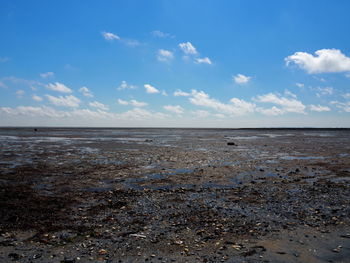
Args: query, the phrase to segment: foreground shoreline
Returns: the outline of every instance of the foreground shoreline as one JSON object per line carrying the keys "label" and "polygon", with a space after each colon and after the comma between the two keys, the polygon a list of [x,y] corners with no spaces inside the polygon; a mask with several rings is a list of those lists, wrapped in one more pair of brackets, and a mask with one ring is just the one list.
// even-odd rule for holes
{"label": "foreground shoreline", "polygon": [[1,128],[0,132],[1,154],[1,193],[0,262],[231,262],[345,262],[350,256],[350,155],[350,129],[125,129],[84,128],[80,129],[45,128],[36,130],[26,128]]}

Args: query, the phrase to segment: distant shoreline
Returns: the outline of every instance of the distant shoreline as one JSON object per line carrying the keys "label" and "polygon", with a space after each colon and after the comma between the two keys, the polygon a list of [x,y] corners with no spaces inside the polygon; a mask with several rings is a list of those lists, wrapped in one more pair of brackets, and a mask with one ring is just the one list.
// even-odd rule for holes
{"label": "distant shoreline", "polygon": [[116,130],[121,129],[119,130],[131,129],[135,130],[140,129],[152,130],[153,129],[162,129],[167,130],[165,129],[182,130],[350,130],[350,128],[344,127],[262,127],[248,128],[244,127],[240,128],[228,128],[230,127],[225,128],[219,127],[221,128],[203,127],[67,127],[61,126],[63,127],[57,126],[0,126],[0,130],[13,129],[70,129],[101,129],[99,130],[107,129]]}

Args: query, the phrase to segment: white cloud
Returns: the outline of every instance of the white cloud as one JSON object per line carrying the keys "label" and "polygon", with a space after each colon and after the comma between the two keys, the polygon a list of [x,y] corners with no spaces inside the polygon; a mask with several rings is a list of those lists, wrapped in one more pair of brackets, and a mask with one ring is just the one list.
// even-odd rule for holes
{"label": "white cloud", "polygon": [[294,63],[301,68],[305,70],[310,74],[317,73],[326,73],[341,72],[345,72],[350,71],[350,58],[344,55],[340,50],[336,49],[323,49],[315,51],[315,56],[306,52],[297,52],[292,55],[285,58],[286,64]]}
{"label": "white cloud", "polygon": [[202,91],[192,90],[190,101],[191,103],[195,105],[202,106],[214,109],[219,112],[231,115],[243,115],[252,112],[254,112],[255,104],[247,102],[243,100],[237,98],[233,98],[230,100],[231,104],[226,104],[214,99],[210,98],[209,95]]}
{"label": "white cloud", "polygon": [[45,72],[47,73],[42,73],[41,72],[40,77],[45,79],[48,78],[55,76],[54,75],[54,73],[52,72]]}
{"label": "white cloud", "polygon": [[79,89],[79,93],[80,91],[85,97],[89,97],[92,98],[93,96],[92,92],[86,87],[84,87],[86,86],[82,87]]}
{"label": "white cloud", "polygon": [[34,94],[33,93],[32,98],[33,100],[39,102],[43,100],[43,98]]}
{"label": "white cloud", "polygon": [[195,110],[197,111],[193,111],[192,114],[193,114],[198,118],[205,118],[209,116],[211,114],[207,111],[203,110]]}
{"label": "white cloud", "polygon": [[293,93],[290,91],[286,89],[284,93],[285,95],[290,97],[297,98],[297,96]]}
{"label": "white cloud", "polygon": [[129,102],[121,99],[117,99],[117,103],[121,105],[129,105]]}
{"label": "white cloud", "polygon": [[211,65],[212,64],[211,60],[207,57],[203,57],[205,58],[197,58],[195,59],[196,63],[201,64],[207,64]]}
{"label": "white cloud", "polygon": [[267,109],[261,108],[257,108],[257,111],[260,112],[265,115],[272,116],[276,116],[281,115],[285,113],[284,110],[281,109],[276,107],[277,106],[273,106],[273,107]]}
{"label": "white cloud", "polygon": [[25,93],[25,91],[23,90],[18,90],[17,89],[16,94],[18,98],[22,98]]}
{"label": "white cloud", "polygon": [[128,106],[126,105],[130,105],[136,107],[144,107],[148,105],[148,103],[139,101],[133,99],[129,101],[124,100],[120,99],[118,99],[117,102],[118,104]]}
{"label": "white cloud", "polygon": [[145,84],[144,87],[146,90],[146,92],[152,94],[159,93],[160,91],[154,87],[149,84]]}
{"label": "white cloud", "polygon": [[346,93],[346,94],[341,95],[346,99],[350,99],[350,93]]}
{"label": "white cloud", "polygon": [[131,110],[117,115],[118,117],[122,119],[133,120],[155,119],[156,118],[163,119],[169,117],[168,115],[161,113],[153,112],[143,109],[139,108],[135,108]]}
{"label": "white cloud", "polygon": [[326,106],[316,105],[309,105],[309,109],[312,111],[321,112],[325,112],[330,111],[330,108]]}
{"label": "white cloud", "polygon": [[97,101],[93,101],[95,102],[90,102],[89,104],[90,106],[104,111],[108,111],[109,110],[108,106],[104,104]]}
{"label": "white cloud", "polygon": [[4,107],[0,107],[0,112],[3,113],[11,115],[19,115],[35,117],[62,117],[69,116],[69,114],[65,112],[61,111],[58,111],[50,107],[44,106],[39,107],[23,106],[19,106],[15,108]]}
{"label": "white cloud", "polygon": [[58,82],[57,82],[53,84],[51,83],[47,85],[46,86],[47,89],[63,93],[72,93],[72,90],[63,84]]}
{"label": "white cloud", "polygon": [[303,88],[305,85],[302,83],[296,83],[296,86],[300,88]]}
{"label": "white cloud", "polygon": [[[305,111],[305,107],[302,102],[294,98],[288,98],[279,96],[273,93],[269,93],[261,96],[258,96],[254,99],[256,102],[269,103],[275,104],[281,106],[283,111],[286,112],[300,113],[305,114],[304,109]],[[277,112],[275,108],[274,110],[276,112]]]}
{"label": "white cloud", "polygon": [[126,81],[122,81],[120,85],[117,89],[118,90],[123,90],[132,89],[130,90],[134,89],[137,89],[137,86],[128,84]]}
{"label": "white cloud", "polygon": [[187,55],[189,54],[193,55],[197,55],[198,53],[196,49],[190,42],[185,42],[187,43],[180,43],[179,46],[182,51]]}
{"label": "white cloud", "polygon": [[350,112],[350,101],[346,102],[332,101],[330,103],[345,112]]}
{"label": "white cloud", "polygon": [[251,78],[251,77],[243,75],[244,74],[238,74],[232,78],[234,79],[235,83],[240,84],[245,84],[249,82]]}
{"label": "white cloud", "polygon": [[101,32],[101,33],[105,40],[111,41],[115,40],[119,40],[120,38],[119,36],[110,32]]}
{"label": "white cloud", "polygon": [[162,49],[159,49],[157,54],[157,58],[158,60],[163,62],[167,62],[171,61],[174,57],[173,53],[171,51]]}
{"label": "white cloud", "polygon": [[175,91],[173,95],[176,96],[189,96],[192,94],[183,91],[179,89]]}
{"label": "white cloud", "polygon": [[163,108],[168,111],[176,114],[180,115],[184,113],[184,109],[179,105],[174,105],[176,106],[170,105],[165,105]]}
{"label": "white cloud", "polygon": [[129,46],[134,47],[140,45],[140,42],[134,39],[121,39],[121,42]]}
{"label": "white cloud", "polygon": [[148,105],[149,104],[145,102],[141,102],[133,99],[134,100],[130,100],[129,104],[135,107],[143,107]]}
{"label": "white cloud", "polygon": [[156,30],[154,31],[151,32],[151,33],[154,37],[165,38],[169,37],[173,37],[171,34],[162,32],[163,31]]}
{"label": "white cloud", "polygon": [[80,101],[81,100],[72,95],[55,97],[56,96],[46,95],[45,95],[51,103],[57,106],[71,107],[76,108],[74,107],[79,107]]}
{"label": "white cloud", "polygon": [[317,91],[316,94],[317,97],[326,96],[332,95],[334,91],[335,90],[331,87],[319,87],[312,89]]}

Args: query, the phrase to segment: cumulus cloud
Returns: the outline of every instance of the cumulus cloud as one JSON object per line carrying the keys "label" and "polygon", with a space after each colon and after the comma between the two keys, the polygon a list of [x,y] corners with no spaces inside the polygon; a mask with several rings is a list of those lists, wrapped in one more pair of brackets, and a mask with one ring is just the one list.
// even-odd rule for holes
{"label": "cumulus cloud", "polygon": [[187,55],[197,55],[198,53],[195,47],[189,42],[184,42],[186,43],[180,43],[179,46],[182,51]]}
{"label": "cumulus cloud", "polygon": [[181,115],[183,112],[184,114],[184,109],[179,105],[174,105],[176,106],[170,105],[165,105],[163,108],[168,111],[176,114]]}
{"label": "cumulus cloud", "polygon": [[196,63],[201,64],[207,64],[211,65],[212,64],[211,60],[207,57],[203,57],[205,58],[197,58],[195,59]]}
{"label": "cumulus cloud", "polygon": [[43,100],[43,98],[34,94],[33,93],[32,98],[33,100],[39,102]]}
{"label": "cumulus cloud", "polygon": [[146,90],[146,92],[152,94],[159,93],[160,91],[154,87],[149,84],[145,84],[144,87]]}
{"label": "cumulus cloud", "polygon": [[296,83],[296,86],[300,88],[304,88],[305,85],[302,83]]}
{"label": "cumulus cloud", "polygon": [[326,106],[316,105],[309,105],[309,109],[312,111],[321,112],[325,112],[330,111],[330,108]]}
{"label": "cumulus cloud", "polygon": [[40,77],[44,79],[49,78],[54,76],[54,73],[52,72],[45,72],[47,73],[42,73],[41,72]]}
{"label": "cumulus cloud", "polygon": [[158,60],[163,62],[167,62],[171,61],[174,57],[173,53],[171,51],[162,49],[159,49],[157,53],[157,58]]}
{"label": "cumulus cloud", "polygon": [[72,93],[72,90],[63,84],[58,82],[54,83],[51,83],[47,85],[46,86],[47,89],[63,93]]}
{"label": "cumulus cloud", "polygon": [[123,80],[117,89],[118,90],[126,90],[131,89],[129,90],[137,89],[137,86],[128,84],[127,82]]}
{"label": "cumulus cloud", "polygon": [[120,38],[119,36],[113,33],[109,32],[106,32],[105,31],[101,32],[101,33],[105,40],[111,41],[115,40],[119,40]]}
{"label": "cumulus cloud", "polygon": [[285,58],[287,66],[292,63],[296,64],[302,69],[306,70],[309,74],[320,73],[324,73],[345,72],[350,71],[350,58],[343,54],[340,50],[336,49],[323,49],[315,51],[315,56],[306,52],[297,52],[292,55]]}
{"label": "cumulus cloud", "polygon": [[86,87],[84,87],[86,86],[82,87],[79,89],[79,93],[80,91],[83,95],[83,96],[92,98],[93,96],[92,92]]}
{"label": "cumulus cloud", "polygon": [[192,94],[183,91],[179,89],[177,90],[172,94],[175,96],[189,96]]}
{"label": "cumulus cloud", "polygon": [[76,108],[74,107],[79,107],[79,105],[81,101],[76,97],[72,95],[65,96],[61,96],[57,97],[49,95],[45,95],[49,101],[53,104],[57,106],[69,107]]}
{"label": "cumulus cloud", "polygon": [[243,115],[252,112],[254,112],[255,104],[247,102],[243,100],[236,98],[232,98],[229,103],[223,103],[215,99],[210,98],[210,96],[204,92],[202,91],[192,90],[191,96],[189,99],[190,102],[195,105],[211,108],[222,113],[228,114],[231,115]]}
{"label": "cumulus cloud", "polygon": [[89,103],[90,106],[104,111],[108,111],[109,110],[108,106],[104,104],[97,101],[94,101]]}
{"label": "cumulus cloud", "polygon": [[[282,111],[284,112],[288,112],[299,113],[305,114],[305,105],[300,101],[295,98],[289,98],[280,96],[273,93],[269,93],[261,96],[257,96],[257,97],[253,99],[257,102],[266,103],[270,103],[275,104],[280,106]],[[273,111],[277,112],[276,108],[274,108]],[[259,111],[262,112],[264,111]]]}
{"label": "cumulus cloud", "polygon": [[232,78],[234,79],[235,83],[240,84],[245,84],[249,82],[251,78],[251,77],[243,75],[244,74],[238,74]]}

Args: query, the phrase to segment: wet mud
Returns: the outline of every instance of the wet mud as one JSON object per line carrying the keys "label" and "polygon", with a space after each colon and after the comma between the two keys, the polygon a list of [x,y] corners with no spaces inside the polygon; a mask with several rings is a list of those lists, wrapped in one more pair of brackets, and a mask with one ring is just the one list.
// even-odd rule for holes
{"label": "wet mud", "polygon": [[0,262],[282,262],[350,262],[350,129],[255,129],[242,130],[208,129],[88,129],[2,128],[0,135]]}

